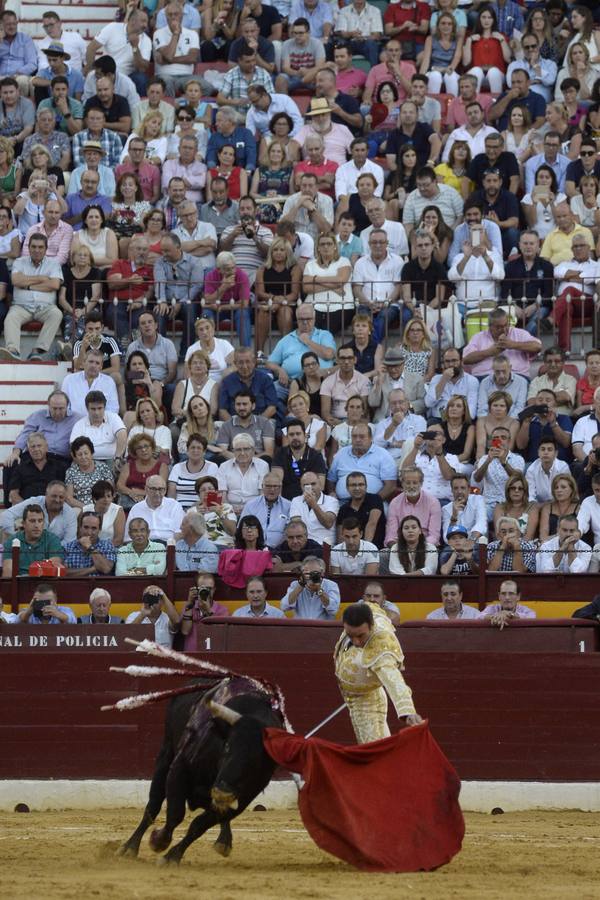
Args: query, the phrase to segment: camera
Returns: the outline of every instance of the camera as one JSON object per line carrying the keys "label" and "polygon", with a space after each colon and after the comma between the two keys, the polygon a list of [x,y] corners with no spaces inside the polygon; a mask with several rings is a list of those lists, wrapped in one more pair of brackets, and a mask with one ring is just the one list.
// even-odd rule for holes
{"label": "camera", "polygon": [[247,216],[241,218],[241,223],[244,233],[247,238],[253,238],[255,233],[254,226],[254,222],[252,218]]}
{"label": "camera", "polygon": [[420,436],[425,440],[433,440],[437,437],[438,433],[433,431],[424,431],[426,432],[422,432]]}
{"label": "camera", "polygon": [[309,579],[311,583],[316,584],[320,583],[322,580],[322,574],[318,571],[314,571],[309,573]]}
{"label": "camera", "polygon": [[47,601],[38,599],[39,600],[34,600],[32,606],[34,615],[39,618],[42,618],[44,608],[48,605]]}
{"label": "camera", "polygon": [[460,375],[460,371],[461,371],[459,366],[455,366],[454,365],[453,370],[454,377],[458,377]]}
{"label": "camera", "polygon": [[144,591],[142,598],[142,604],[147,607],[152,607],[160,602],[160,595],[149,591]]}

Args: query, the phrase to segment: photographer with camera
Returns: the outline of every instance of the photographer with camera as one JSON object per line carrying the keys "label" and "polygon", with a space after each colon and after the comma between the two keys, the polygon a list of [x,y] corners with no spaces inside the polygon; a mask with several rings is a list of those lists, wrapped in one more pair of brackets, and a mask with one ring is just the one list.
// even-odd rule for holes
{"label": "photographer with camera", "polygon": [[325,567],[324,561],[313,556],[305,559],[302,565],[299,578],[291,583],[280,604],[280,609],[286,613],[289,609],[295,618],[308,619],[321,619],[330,620],[334,619],[340,604],[340,592],[336,583],[324,577]]}
{"label": "photographer with camera", "polygon": [[155,585],[149,585],[144,590],[142,597],[142,606],[139,612],[133,612],[126,618],[126,624],[152,624],[154,627],[156,643],[171,648],[173,641],[173,637],[179,629],[179,615],[174,605],[161,588]]}
{"label": "photographer with camera", "polygon": [[572,461],[571,442],[573,427],[572,419],[567,415],[556,413],[556,393],[549,389],[541,389],[535,397],[530,398],[530,403],[518,416],[520,424],[516,437],[515,447],[523,453],[526,463],[533,463],[538,457],[539,446],[544,437],[554,439],[558,449],[558,459],[567,462]]}
{"label": "photographer with camera", "polygon": [[221,235],[220,250],[233,253],[239,267],[248,277],[251,286],[253,286],[258,268],[262,266],[267,256],[269,246],[273,239],[273,233],[267,228],[259,223],[256,217],[256,204],[252,196],[241,197],[239,204],[239,212],[240,220],[239,224],[226,227]]}
{"label": "photographer with camera", "polygon": [[58,606],[56,590],[49,584],[41,583],[37,587],[28,606],[19,613],[17,621],[22,624],[76,624],[77,620],[72,610],[68,607]]}
{"label": "photographer with camera", "polygon": [[185,638],[185,651],[192,651],[197,649],[196,625],[206,618],[213,616],[229,616],[229,610],[225,606],[214,601],[216,586],[215,578],[212,574],[204,572],[198,572],[195,585],[189,589],[187,602],[180,617],[180,632]]}

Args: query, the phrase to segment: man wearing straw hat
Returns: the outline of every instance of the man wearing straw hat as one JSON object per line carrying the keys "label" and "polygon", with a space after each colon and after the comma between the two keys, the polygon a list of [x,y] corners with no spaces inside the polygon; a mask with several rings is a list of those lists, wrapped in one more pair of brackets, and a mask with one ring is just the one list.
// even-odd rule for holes
{"label": "man wearing straw hat", "polygon": [[306,138],[317,135],[322,138],[324,145],[326,158],[341,165],[346,163],[350,147],[353,140],[352,132],[344,125],[332,122],[330,102],[326,97],[311,98],[310,107],[306,113],[307,123],[300,130],[296,136],[296,140],[303,148]]}

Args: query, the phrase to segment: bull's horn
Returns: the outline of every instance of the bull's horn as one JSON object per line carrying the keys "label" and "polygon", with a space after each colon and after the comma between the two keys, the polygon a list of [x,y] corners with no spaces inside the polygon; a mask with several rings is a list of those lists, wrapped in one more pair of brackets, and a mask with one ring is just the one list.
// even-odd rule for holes
{"label": "bull's horn", "polygon": [[210,700],[207,705],[212,716],[222,719],[232,726],[236,724],[241,718],[241,714],[224,705]]}

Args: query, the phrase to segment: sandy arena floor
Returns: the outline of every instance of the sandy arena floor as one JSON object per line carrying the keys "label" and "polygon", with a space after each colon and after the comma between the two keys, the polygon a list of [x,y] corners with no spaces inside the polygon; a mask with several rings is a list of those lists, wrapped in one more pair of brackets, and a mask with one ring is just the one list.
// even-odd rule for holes
{"label": "sandy arena floor", "polygon": [[326,898],[330,900],[403,900],[446,900],[450,898],[504,900],[519,898],[553,900],[598,900],[598,862],[600,846],[600,814],[531,812],[497,815],[471,814],[467,816],[467,834],[462,852],[449,866],[432,873],[401,875],[371,875],[357,872],[325,855],[312,843],[295,812],[248,812],[233,823],[234,845],[232,857],[224,859],[211,850],[212,832],[191,847],[179,868],[158,869],[146,843],[137,862],[113,857],[114,847],[132,831],[139,816],[139,810],[5,814],[0,832],[0,896],[9,900],[86,900],[97,897],[103,900],[170,900],[187,897],[256,900],[303,898]]}

